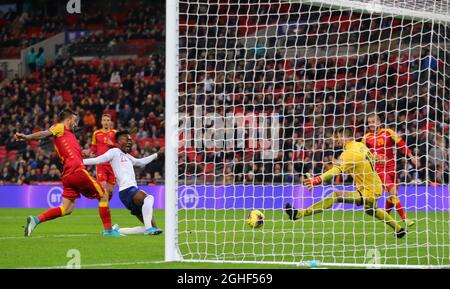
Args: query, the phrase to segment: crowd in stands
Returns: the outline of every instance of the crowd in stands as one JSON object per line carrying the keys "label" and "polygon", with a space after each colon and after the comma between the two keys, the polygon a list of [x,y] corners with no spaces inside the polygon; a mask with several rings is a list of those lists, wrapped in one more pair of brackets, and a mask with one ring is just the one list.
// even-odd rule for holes
{"label": "crowd in stands", "polygon": [[66,30],[89,31],[89,36],[80,40],[79,44],[74,45],[73,53],[90,44],[102,44],[106,47],[135,40],[150,40],[154,42],[162,41],[164,37],[164,17],[155,17],[155,15],[164,15],[164,2],[158,1],[115,1],[101,0],[83,3],[83,13],[79,15],[71,15],[64,12],[66,3],[60,2],[58,8],[64,13],[48,13],[48,9],[30,8],[24,8],[20,11],[12,11],[5,13],[0,12],[0,57],[18,58],[20,50]]}
{"label": "crowd in stands", "polygon": [[[180,18],[180,40],[179,111],[192,117],[197,106],[205,112],[224,116],[229,113],[257,113],[278,114],[282,128],[279,132],[281,150],[270,156],[260,146],[252,148],[246,146],[232,149],[208,147],[194,148],[180,141],[179,177],[187,182],[225,184],[269,184],[274,183],[299,184],[306,173],[318,174],[329,168],[340,152],[333,144],[332,135],[335,128],[343,125],[353,127],[357,141],[367,132],[366,119],[369,114],[376,112],[386,126],[397,131],[420,161],[418,168],[413,167],[406,157],[398,154],[398,173],[400,182],[421,184],[427,180],[438,183],[449,183],[449,141],[448,137],[450,122],[449,63],[441,61],[450,57],[439,51],[423,49],[413,54],[394,49],[387,49],[356,55],[325,57],[307,56],[286,58],[280,49],[278,39],[269,37],[256,41],[254,49],[247,48],[241,37],[259,30],[261,25],[277,21],[281,10],[290,32],[289,20],[299,22],[285,6],[231,5],[232,9],[250,9],[236,12],[224,17],[213,16],[224,7],[217,5],[197,5],[183,2],[179,11],[195,10],[199,17]],[[137,140],[133,154],[138,157],[152,153],[164,145],[164,57],[155,53],[147,58],[112,62],[100,60],[76,63],[71,57],[47,65],[26,78],[14,80],[0,91],[0,146],[4,151],[0,182],[27,183],[58,180],[60,165],[55,154],[43,144],[29,144],[14,142],[14,131],[31,132],[35,129],[46,129],[56,121],[57,113],[68,104],[80,114],[82,122],[77,133],[83,148],[88,148],[92,132],[98,127],[100,115],[106,111],[112,115],[116,128],[131,130]],[[81,48],[86,43],[108,44],[120,40],[115,33],[122,30],[125,40],[133,38],[135,34],[161,39],[164,32],[159,29],[161,23],[136,8],[124,16],[118,9],[115,17],[104,19],[101,12],[87,15],[82,25],[94,27],[102,20],[114,32],[110,35],[105,32],[91,35],[79,42]],[[295,27],[297,36],[291,34],[283,45],[306,46],[311,41],[322,46],[350,41],[355,35],[346,34],[345,38],[323,37],[331,28],[338,36],[343,20],[330,13],[328,20],[311,13],[329,27],[314,24]],[[358,34],[354,41],[370,41],[376,34],[381,39],[397,32],[398,22],[384,21],[380,16],[371,23],[381,31],[362,29],[371,32]],[[163,177],[162,164],[155,162],[139,173],[139,179],[157,183]],[[267,16],[256,17],[256,9],[265,9]],[[338,177],[335,182],[342,183],[351,181],[348,177]],[[233,25],[237,29],[227,29],[226,25]],[[351,22],[347,28],[357,29]],[[408,41],[417,41],[414,36]]]}
{"label": "crowd in stands", "polygon": [[120,12],[115,12],[110,15],[98,13],[98,19],[102,19],[101,23],[92,23],[89,25],[82,25],[78,28],[78,22],[74,22],[78,30],[82,30],[87,29],[93,32],[88,35],[78,40],[69,47],[70,52],[75,55],[98,54],[105,55],[109,54],[126,53],[130,54],[120,44],[124,44],[128,47],[134,45],[142,48],[133,50],[133,53],[140,54],[142,50],[153,49],[156,43],[164,41],[164,17],[155,17],[155,15],[164,15],[164,6],[157,2],[151,3],[138,2],[138,4]]}
{"label": "crowd in stands", "polygon": [[[308,71],[318,71],[304,66],[307,72],[302,79],[294,81],[296,73],[291,76],[286,75],[285,60],[280,60],[277,65],[275,60],[273,65],[259,67],[266,70],[257,78],[251,78],[246,82],[245,72],[241,74],[232,72],[212,73],[208,76],[198,76],[200,83],[192,86],[188,84],[195,76],[191,75],[197,71],[194,67],[187,68],[181,79],[187,82],[182,87],[187,89],[180,94],[181,110],[192,117],[194,105],[204,105],[203,113],[214,113],[220,116],[238,113],[255,113],[278,114],[281,125],[279,146],[283,150],[274,157],[265,157],[263,148],[249,149],[248,144],[245,148],[223,149],[203,147],[195,150],[193,142],[183,143],[179,173],[184,178],[193,182],[210,182],[214,180],[229,184],[239,183],[254,184],[270,183],[299,184],[306,173],[319,174],[330,168],[341,151],[334,146],[332,136],[334,129],[340,126],[349,126],[354,128],[356,140],[360,140],[368,130],[366,123],[368,115],[375,112],[380,115],[386,127],[396,130],[420,161],[417,169],[408,161],[406,156],[397,151],[399,182],[404,183],[414,183],[421,184],[427,180],[437,183],[449,183],[449,151],[450,97],[447,84],[441,78],[434,83],[432,79],[421,84],[419,80],[414,80],[414,74],[400,90],[396,85],[389,86],[389,77],[384,81],[367,81],[363,78],[357,79],[353,84],[348,80],[340,84],[333,83],[333,87],[319,87],[312,83],[317,83],[318,74],[315,72],[308,76]],[[355,62],[356,70],[364,69],[362,63],[363,57]],[[417,59],[408,64],[411,68],[422,61]],[[371,75],[374,80],[384,77],[380,73]],[[338,178],[336,182],[352,181],[348,178]],[[247,127],[245,135],[251,134]],[[244,71],[240,66],[235,71]]]}
{"label": "crowd in stands", "polygon": [[[104,112],[110,114],[114,121],[115,129],[130,131],[136,140],[133,150],[134,156],[141,157],[157,151],[164,146],[164,57],[155,54],[145,58],[110,61],[97,60],[84,62],[80,61],[76,62],[71,58],[52,63],[25,78],[16,78],[0,90],[0,148],[1,170],[0,183],[31,183],[37,181],[54,181],[60,179],[59,172],[61,165],[52,148],[50,141],[26,144],[27,143],[14,141],[14,132],[19,131],[26,133],[47,129],[57,122],[58,112],[68,105],[80,114],[80,124],[76,134],[83,149],[89,149],[93,131],[100,128],[99,119]],[[140,179],[144,182],[161,182],[163,175],[163,166],[160,159],[139,172]],[[112,72],[118,72],[119,82],[111,82]]]}
{"label": "crowd in stands", "polygon": [[[256,37],[254,49],[238,39],[248,31],[240,29],[240,23],[253,23],[252,28],[262,24],[252,9],[265,9],[263,5],[242,5],[248,17],[235,15],[218,17],[213,14],[220,6],[184,3],[186,9],[197,11],[198,16],[182,17],[180,21],[180,111],[193,119],[195,107],[200,105],[204,114],[211,113],[220,116],[239,113],[255,113],[278,114],[283,127],[280,131],[280,151],[273,157],[268,157],[262,148],[223,149],[212,147],[196,148],[183,137],[180,160],[179,175],[188,182],[232,184],[238,183],[251,184],[273,183],[298,184],[306,173],[319,174],[331,167],[340,152],[332,143],[333,128],[344,125],[353,127],[357,141],[367,132],[366,122],[368,114],[377,113],[382,119],[384,125],[397,131],[420,161],[417,168],[398,152],[398,174],[400,183],[422,183],[428,180],[434,183],[449,183],[449,171],[450,79],[450,63],[446,62],[450,57],[446,52],[438,49],[428,50],[431,39],[429,31],[443,28],[422,23],[412,25],[390,18],[379,17],[370,20],[367,16],[356,17],[342,13],[314,13],[313,9],[296,13],[281,13],[279,5],[275,11],[269,7],[262,23],[271,23],[271,18],[279,16],[287,21],[294,20],[292,25],[285,21],[287,30],[276,32],[290,36],[282,43],[275,37]],[[285,50],[279,48],[315,46],[319,49],[339,43],[360,44],[387,39],[394,35],[407,43],[419,41],[413,53],[407,50],[381,48],[377,51],[343,56],[319,56],[307,55],[286,57]],[[231,23],[238,29],[232,29],[211,23]],[[352,180],[348,177],[335,180],[340,183]],[[292,4],[289,12],[296,11]],[[295,30],[295,34],[286,33]]]}
{"label": "crowd in stands", "polygon": [[63,31],[64,25],[62,20],[57,17],[50,17],[43,15],[42,10],[17,12],[10,10],[9,12],[5,13],[0,12],[0,58],[20,58],[20,50],[27,47],[42,41],[51,36],[59,32]]}
{"label": "crowd in stands", "polygon": [[[154,50],[155,42],[164,40],[164,17],[154,17],[164,15],[164,3],[160,1],[116,1],[102,0],[83,3],[83,13],[72,15],[65,13],[65,2],[54,5],[56,12],[42,7],[32,7],[28,0],[19,10],[0,14],[0,58],[6,50],[6,57],[11,57],[10,50],[16,50],[16,58],[21,49],[65,30],[87,30],[89,36],[72,45],[73,53],[77,53],[76,47],[87,47],[91,44],[98,44],[110,47],[117,43],[136,41],[151,39],[153,44],[140,47],[142,58],[110,61],[102,59],[84,62],[75,60],[71,57],[58,57],[56,61],[46,64],[44,51],[40,48],[27,52],[26,61],[31,75],[24,78],[16,78],[0,90],[0,163],[1,170],[0,183],[16,183],[51,182],[60,180],[61,164],[52,149],[51,142],[32,143],[14,142],[14,132],[21,131],[27,133],[48,128],[57,121],[58,112],[68,105],[80,114],[80,124],[77,135],[83,148],[89,148],[93,130],[99,128],[99,118],[105,112],[111,114],[117,130],[128,129],[136,139],[133,153],[139,157],[158,151],[164,144],[164,70],[164,57],[155,53],[148,56],[148,53]],[[139,172],[139,177],[143,182],[157,183],[162,181],[164,167],[159,159]]]}

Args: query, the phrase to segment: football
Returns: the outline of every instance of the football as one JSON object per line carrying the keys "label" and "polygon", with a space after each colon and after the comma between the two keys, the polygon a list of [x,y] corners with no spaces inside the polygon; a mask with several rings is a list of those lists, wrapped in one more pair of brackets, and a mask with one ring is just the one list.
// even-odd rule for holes
{"label": "football", "polygon": [[247,219],[246,221],[249,226],[254,229],[261,227],[264,223],[264,215],[261,211],[257,210],[253,210],[247,215]]}

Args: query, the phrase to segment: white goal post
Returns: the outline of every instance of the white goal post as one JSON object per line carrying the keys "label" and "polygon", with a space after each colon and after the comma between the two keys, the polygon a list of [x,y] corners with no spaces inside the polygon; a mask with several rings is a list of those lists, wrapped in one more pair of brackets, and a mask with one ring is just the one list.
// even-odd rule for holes
{"label": "white goal post", "polygon": [[[165,261],[192,262],[381,268],[450,268],[450,1],[424,0],[166,0],[165,175]],[[357,141],[364,141],[388,172],[377,162],[377,172],[383,183],[383,195],[377,202],[378,208],[389,211],[395,221],[407,230],[406,238],[397,239],[391,228],[355,205],[336,203],[322,213],[291,222],[284,207],[287,203],[304,210],[337,190],[355,191],[354,180],[347,174],[341,174],[309,191],[302,184],[307,175],[319,176],[332,167],[342,150],[333,140],[334,133],[341,127],[351,128]],[[261,210],[265,216],[263,228],[253,229],[246,225],[245,219],[250,210]],[[386,136],[381,145],[377,138],[372,149],[365,136],[370,136]],[[378,152],[391,143],[394,156]],[[380,122],[377,127],[369,122],[375,115]],[[389,197],[392,189],[398,197]]]}
{"label": "white goal post", "polygon": [[177,224],[178,196],[178,171],[177,167],[178,163],[178,69],[178,39],[179,35],[178,30],[179,21],[178,12],[178,0],[166,0],[166,88],[165,115],[165,128],[166,132],[165,139],[166,146],[165,153],[165,261],[181,261],[181,256],[178,250],[178,240],[177,236],[178,232]]}

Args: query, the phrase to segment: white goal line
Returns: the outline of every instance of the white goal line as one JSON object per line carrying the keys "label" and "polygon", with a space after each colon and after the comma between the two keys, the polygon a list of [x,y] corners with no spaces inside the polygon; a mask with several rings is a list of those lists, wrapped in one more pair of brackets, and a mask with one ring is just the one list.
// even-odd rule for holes
{"label": "white goal line", "polygon": [[225,263],[234,264],[246,264],[283,265],[302,267],[313,267],[311,268],[328,266],[331,267],[353,267],[373,269],[380,268],[403,269],[450,269],[450,265],[412,265],[390,264],[372,264],[350,263],[335,263],[311,261],[295,262],[284,262],[266,261],[262,261],[222,260],[184,260],[181,262],[198,263],[204,263],[227,264]]}

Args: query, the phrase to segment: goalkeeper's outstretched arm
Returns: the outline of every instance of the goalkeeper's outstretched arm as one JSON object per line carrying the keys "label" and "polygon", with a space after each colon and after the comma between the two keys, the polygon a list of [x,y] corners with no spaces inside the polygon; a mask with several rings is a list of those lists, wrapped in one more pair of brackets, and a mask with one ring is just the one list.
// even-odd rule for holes
{"label": "goalkeeper's outstretched arm", "polygon": [[332,168],[323,174],[315,177],[313,177],[308,174],[307,173],[307,177],[304,181],[304,185],[306,185],[310,191],[313,187],[318,185],[324,182],[328,182],[333,179],[334,176],[338,174],[342,173],[342,169],[338,166],[334,165]]}

